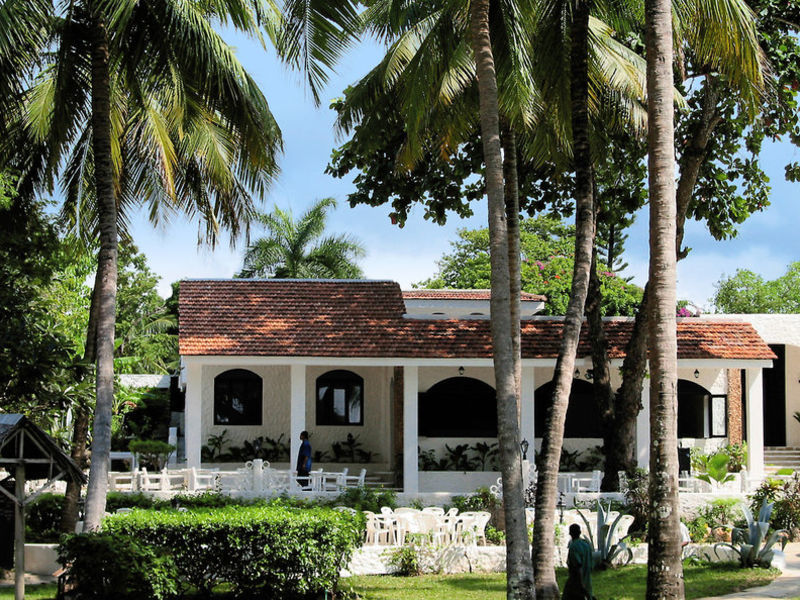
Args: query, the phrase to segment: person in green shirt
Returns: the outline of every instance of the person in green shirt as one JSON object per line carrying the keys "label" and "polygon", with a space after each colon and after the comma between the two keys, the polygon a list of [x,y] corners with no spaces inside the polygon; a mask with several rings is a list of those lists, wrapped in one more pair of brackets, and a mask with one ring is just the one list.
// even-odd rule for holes
{"label": "person in green shirt", "polygon": [[593,550],[589,542],[581,538],[581,529],[579,524],[573,524],[568,528],[571,539],[568,548],[567,564],[568,570],[568,577],[564,589],[562,600],[593,600],[591,573],[593,565],[592,554]]}

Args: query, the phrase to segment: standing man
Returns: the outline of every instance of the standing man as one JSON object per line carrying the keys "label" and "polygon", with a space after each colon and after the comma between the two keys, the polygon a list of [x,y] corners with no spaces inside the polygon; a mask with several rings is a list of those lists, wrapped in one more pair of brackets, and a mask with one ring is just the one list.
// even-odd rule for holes
{"label": "standing man", "polygon": [[593,567],[592,548],[588,541],[581,539],[581,529],[579,524],[572,524],[569,528],[569,534],[572,539],[569,544],[567,561],[568,575],[561,600],[593,600],[591,573]]}
{"label": "standing man", "polygon": [[301,445],[298,453],[296,470],[298,477],[297,481],[301,488],[307,488],[309,484],[309,475],[312,464],[312,449],[309,440],[309,436],[308,432],[304,430],[300,434]]}

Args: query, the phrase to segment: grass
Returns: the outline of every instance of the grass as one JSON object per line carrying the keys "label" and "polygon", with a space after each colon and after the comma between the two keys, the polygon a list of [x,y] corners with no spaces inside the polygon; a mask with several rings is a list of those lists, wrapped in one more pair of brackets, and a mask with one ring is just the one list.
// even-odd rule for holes
{"label": "grass", "polygon": [[[369,576],[352,577],[342,580],[342,590],[350,587],[366,600],[505,600],[505,574],[463,574],[458,575],[430,575],[418,577]],[[766,585],[780,573],[774,569],[740,569],[736,564],[719,564],[715,565],[685,565],[684,570],[686,582],[686,600],[690,600],[715,595],[723,595],[752,587]],[[645,597],[646,565],[636,565],[603,572],[596,572],[593,576],[594,594],[600,600],[638,600]],[[26,586],[26,600],[49,600],[55,597],[57,589],[54,584]],[[0,600],[11,600],[15,596],[13,587],[0,589]],[[558,569],[559,586],[563,586],[566,575],[565,570]]]}
{"label": "grass", "polygon": [[[505,574],[465,574],[460,575],[431,575],[413,578],[405,577],[367,576],[352,577],[342,581],[344,590],[349,586],[367,600],[470,600],[505,600]],[[754,569],[741,569],[735,564],[684,566],[686,585],[686,600],[726,594],[770,583],[780,572],[776,570]],[[600,600],[638,600],[645,597],[646,579],[646,565],[636,565],[603,572],[595,572],[593,576],[594,595]],[[561,588],[566,578],[566,570],[558,569],[558,580]]]}

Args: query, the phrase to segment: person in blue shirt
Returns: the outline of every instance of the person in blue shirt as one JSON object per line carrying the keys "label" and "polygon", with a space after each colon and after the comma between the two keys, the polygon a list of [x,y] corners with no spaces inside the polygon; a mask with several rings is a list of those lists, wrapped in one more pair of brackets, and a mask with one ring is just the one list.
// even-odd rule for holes
{"label": "person in blue shirt", "polygon": [[304,430],[300,434],[301,445],[298,453],[296,470],[298,476],[297,480],[302,489],[309,485],[309,475],[312,464],[312,449],[309,440],[309,436],[308,432]]}

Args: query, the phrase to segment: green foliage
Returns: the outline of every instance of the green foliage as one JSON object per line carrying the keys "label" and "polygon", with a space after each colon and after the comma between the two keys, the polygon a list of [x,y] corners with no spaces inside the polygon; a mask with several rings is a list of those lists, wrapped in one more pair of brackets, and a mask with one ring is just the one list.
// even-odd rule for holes
{"label": "green foliage", "polygon": [[[256,459],[261,459],[272,462],[285,461],[289,461],[290,449],[290,444],[285,438],[285,434],[280,434],[277,439],[271,438],[267,436],[260,436],[251,441],[244,441],[241,447],[231,446],[227,453],[217,455],[216,460],[222,461],[245,462]],[[220,440],[213,440],[214,444],[225,444],[224,436],[227,430],[224,430]],[[209,443],[212,441],[210,436]]]}
{"label": "green foliage", "polygon": [[170,455],[176,450],[176,447],[165,442],[154,440],[132,440],[129,444],[129,448],[132,453],[138,457],[138,461],[144,466],[160,471],[164,468]]}
{"label": "green foliage", "polygon": [[649,480],[648,471],[638,468],[633,472],[627,474],[624,494],[627,512],[634,517],[634,521],[628,531],[642,534],[645,533],[648,519],[647,518],[649,507]]}
{"label": "green foliage", "polygon": [[717,311],[725,313],[800,313],[800,261],[789,265],[785,274],[773,280],[765,281],[760,275],[748,270],[740,269],[731,277],[723,278],[715,284],[715,293],[713,301]]}
{"label": "green foliage", "polygon": [[498,499],[487,487],[480,487],[472,493],[468,495],[457,495],[452,497],[452,506],[458,509],[460,513],[471,511],[485,511],[494,514],[500,506]]}
{"label": "green foliage", "polygon": [[730,527],[741,517],[740,500],[733,498],[720,498],[711,501],[699,509],[699,514],[710,527]]}
{"label": "green foliage", "polygon": [[325,198],[314,203],[299,219],[295,220],[291,211],[285,211],[277,207],[270,213],[257,215],[259,221],[267,229],[267,236],[257,239],[247,249],[242,270],[237,276],[241,277],[317,278],[352,279],[362,277],[362,271],[355,261],[365,255],[364,247],[350,235],[324,236],[328,210],[337,206],[334,198]]}
{"label": "green foliage", "polygon": [[206,593],[219,584],[228,583],[236,594],[259,593],[264,597],[301,598],[335,588],[341,568],[347,564],[363,535],[363,517],[321,508],[296,509],[277,506],[229,507],[202,509],[185,512],[166,510],[156,511],[140,511],[108,517],[103,523],[103,533],[114,539],[130,537],[156,552],[162,550],[170,552],[180,587],[192,586]]}
{"label": "green foliage", "polygon": [[[485,531],[486,540],[487,544],[494,545],[504,545],[506,541],[506,536],[505,531],[500,530],[491,525],[487,525]],[[531,536],[532,534],[532,527],[531,529]]]}
{"label": "green foliage", "polygon": [[214,434],[210,435],[207,441],[207,445],[203,445],[201,449],[202,461],[212,462],[218,460],[222,453],[223,448],[229,441],[227,438],[228,434],[228,430],[224,428],[220,434]]}
{"label": "green foliage", "polygon": [[387,559],[387,564],[391,569],[392,574],[400,576],[418,576],[422,574],[422,570],[417,539],[415,534],[410,534],[403,545],[389,551]]}
{"label": "green foliage", "polygon": [[617,562],[627,566],[633,559],[633,553],[622,540],[614,545],[612,541],[620,521],[625,514],[621,512],[612,522],[609,518],[611,510],[611,505],[605,508],[601,502],[597,500],[596,509],[596,525],[597,537],[595,541],[589,521],[582,511],[578,509],[578,513],[584,521],[589,536],[589,540],[593,547],[593,563],[595,568],[602,569],[611,568]]}
{"label": "green foliage", "polygon": [[710,484],[721,485],[726,483],[735,479],[735,475],[729,472],[728,466],[731,458],[722,450],[713,454],[698,456],[697,465],[698,472],[695,477]]}
{"label": "green foliage", "polygon": [[750,498],[750,507],[753,512],[765,502],[770,502],[773,506],[770,523],[774,529],[784,529],[789,531],[794,540],[800,538],[800,475],[795,473],[793,477],[787,481],[767,478],[753,494]]}
{"label": "green foliage", "polygon": [[700,543],[706,540],[711,526],[705,517],[699,515],[694,518],[685,522],[691,541],[696,543]]}
{"label": "green foliage", "polygon": [[[562,315],[566,312],[572,281],[574,242],[574,228],[550,217],[539,217],[520,221],[520,241],[523,258],[521,269],[522,291],[547,295],[544,314]],[[489,236],[487,229],[471,230],[461,229],[459,233],[459,239],[451,244],[452,250],[438,262],[439,270],[434,277],[420,283],[421,287],[442,288],[488,289],[490,285]],[[632,315],[638,307],[642,292],[639,288],[619,277],[604,265],[598,267],[603,296],[602,313],[606,315]]]}
{"label": "green foliage", "polygon": [[154,439],[167,440],[170,414],[170,399],[169,390],[154,388],[128,388],[124,386],[116,386],[113,421],[112,422],[112,450],[127,450],[130,439]]}
{"label": "green foliage", "polygon": [[376,513],[380,513],[381,507],[386,506],[392,508],[397,506],[397,496],[394,490],[380,488],[362,487],[356,487],[352,488],[347,488],[332,501],[332,505],[337,506],[346,506],[361,511],[367,511]]}
{"label": "green foliage", "polygon": [[58,541],[61,535],[59,528],[64,500],[63,494],[43,493],[27,506],[26,513],[26,541],[32,543],[54,543]]}
{"label": "green foliage", "polygon": [[114,598],[135,600],[148,599],[158,600],[174,597],[178,592],[176,567],[166,549],[149,545],[133,536],[100,533],[71,536],[64,540],[59,548],[59,561],[66,566],[69,580],[77,586],[75,590],[80,598],[103,600]]}
{"label": "green foliage", "polygon": [[715,548],[722,546],[732,548],[740,556],[740,565],[744,568],[761,567],[770,568],[774,553],[771,547],[780,542],[784,547],[789,534],[784,530],[777,530],[768,535],[770,528],[770,518],[772,510],[772,504],[764,500],[756,520],[747,505],[742,506],[746,521],[746,528],[733,527],[732,532],[732,542],[716,544]]}

